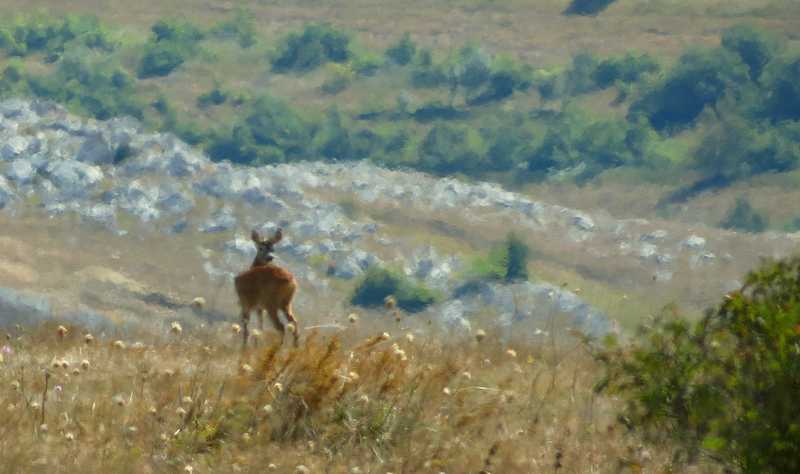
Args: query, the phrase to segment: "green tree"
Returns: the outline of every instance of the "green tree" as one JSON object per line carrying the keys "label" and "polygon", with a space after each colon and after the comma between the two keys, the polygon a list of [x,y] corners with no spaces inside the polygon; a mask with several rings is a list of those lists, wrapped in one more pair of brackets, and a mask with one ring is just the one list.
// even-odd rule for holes
{"label": "green tree", "polygon": [[692,124],[706,106],[713,108],[728,94],[734,97],[750,84],[748,73],[749,68],[743,63],[740,56],[723,48],[708,50],[690,48],[682,54],[677,64],[671,68],[663,78],[652,85],[629,109],[629,118],[641,113],[647,118],[654,129],[667,132],[677,132]]}
{"label": "green tree", "polygon": [[736,53],[741,57],[744,63],[748,65],[750,78],[753,82],[758,83],[765,66],[778,54],[785,49],[785,43],[777,38],[756,28],[752,24],[740,23],[722,30],[721,35],[721,44],[723,48]]}
{"label": "green tree", "polygon": [[505,276],[506,280],[528,280],[527,265],[531,250],[529,245],[525,241],[519,233],[512,231],[507,234],[505,246],[506,247],[505,270]]}
{"label": "green tree", "polygon": [[800,75],[800,54],[780,56],[767,65],[761,78],[761,82],[765,90],[764,114],[774,123],[786,120],[795,121],[800,121],[800,83],[797,79]]}

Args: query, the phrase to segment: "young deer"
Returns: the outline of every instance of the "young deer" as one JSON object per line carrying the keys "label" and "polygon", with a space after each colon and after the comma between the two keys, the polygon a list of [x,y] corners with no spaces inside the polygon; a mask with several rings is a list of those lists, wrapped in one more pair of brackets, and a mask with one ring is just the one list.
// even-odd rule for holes
{"label": "young deer", "polygon": [[[282,238],[280,229],[269,240],[263,240],[257,232],[253,231],[252,236],[258,247],[258,253],[252,267],[235,278],[235,286],[242,309],[243,343],[243,351],[246,346],[249,334],[248,325],[250,318],[250,313],[254,310],[258,311],[259,321],[259,329],[263,329],[263,313],[267,311],[275,328],[285,336],[285,328],[279,317],[278,310],[282,311],[288,321],[293,327],[293,345],[298,346],[298,325],[291,308],[291,303],[297,288],[297,283],[293,275],[286,269],[273,264],[270,253],[275,243]],[[262,254],[262,245],[265,250]]]}

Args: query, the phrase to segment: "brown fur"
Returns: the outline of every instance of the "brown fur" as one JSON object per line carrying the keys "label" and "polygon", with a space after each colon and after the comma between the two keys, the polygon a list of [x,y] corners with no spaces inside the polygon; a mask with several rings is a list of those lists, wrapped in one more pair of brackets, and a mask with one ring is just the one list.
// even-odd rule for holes
{"label": "brown fur", "polygon": [[248,335],[248,326],[251,311],[257,310],[259,318],[259,329],[263,329],[263,316],[264,310],[268,313],[275,328],[284,335],[286,329],[279,317],[278,311],[281,310],[289,323],[293,324],[294,345],[298,344],[298,325],[291,308],[291,303],[297,289],[297,283],[293,275],[286,269],[270,263],[247,269],[235,278],[235,286],[242,309],[241,313],[244,336],[244,347],[247,343]]}

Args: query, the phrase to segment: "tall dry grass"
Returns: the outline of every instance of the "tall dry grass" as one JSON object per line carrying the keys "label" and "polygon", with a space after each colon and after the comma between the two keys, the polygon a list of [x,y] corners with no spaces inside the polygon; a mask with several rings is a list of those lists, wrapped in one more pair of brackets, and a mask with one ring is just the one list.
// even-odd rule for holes
{"label": "tall dry grass", "polygon": [[276,336],[262,335],[257,349],[240,354],[239,336],[226,326],[184,331],[177,323],[163,334],[142,334],[124,341],[109,337],[88,337],[81,328],[48,323],[31,330],[12,329],[3,343],[0,370],[0,472],[156,472],[482,473],[567,472],[709,472],[709,466],[671,465],[668,443],[648,444],[617,420],[618,402],[612,397],[594,395],[598,367],[587,340],[562,345],[516,341],[504,343],[490,334],[479,338],[381,333],[366,337],[358,322],[345,329],[327,332],[305,331],[299,349],[280,344]]}

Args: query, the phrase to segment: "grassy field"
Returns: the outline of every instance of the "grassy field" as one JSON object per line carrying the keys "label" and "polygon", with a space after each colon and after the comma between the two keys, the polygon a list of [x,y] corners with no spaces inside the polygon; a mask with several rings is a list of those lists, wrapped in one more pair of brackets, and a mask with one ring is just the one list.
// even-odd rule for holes
{"label": "grassy field", "polygon": [[274,336],[259,338],[259,348],[239,354],[240,336],[231,326],[187,330],[175,325],[162,331],[137,334],[126,342],[87,334],[84,328],[49,324],[30,329],[10,329],[0,355],[0,429],[1,472],[146,472],[409,473],[520,472],[715,472],[713,466],[671,464],[669,444],[646,442],[615,419],[621,403],[613,397],[592,394],[599,366],[592,359],[588,345],[564,335],[563,344],[500,341],[491,333],[480,339],[460,339],[442,334],[384,333],[362,323],[342,321],[346,330],[308,333],[296,350],[282,345]]}

